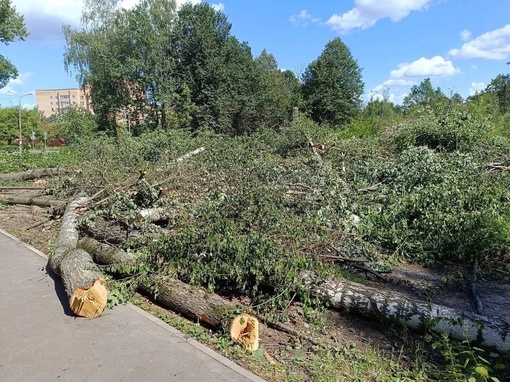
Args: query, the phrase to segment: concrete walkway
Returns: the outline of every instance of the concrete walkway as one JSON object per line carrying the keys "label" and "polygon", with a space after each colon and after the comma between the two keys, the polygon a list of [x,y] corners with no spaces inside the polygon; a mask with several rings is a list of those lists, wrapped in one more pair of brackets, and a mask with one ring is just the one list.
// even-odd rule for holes
{"label": "concrete walkway", "polygon": [[45,255],[0,231],[0,381],[8,382],[21,381],[25,382],[70,381],[112,382],[117,381],[201,381],[264,381],[195,341],[184,337],[180,332],[131,304],[119,306],[112,310],[106,310],[101,318],[90,320],[73,316],[60,280],[47,273]]}

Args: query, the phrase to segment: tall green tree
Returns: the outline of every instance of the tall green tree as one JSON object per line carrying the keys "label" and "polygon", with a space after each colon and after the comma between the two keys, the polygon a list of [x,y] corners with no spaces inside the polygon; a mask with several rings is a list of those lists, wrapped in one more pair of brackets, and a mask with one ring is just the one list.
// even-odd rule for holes
{"label": "tall green tree", "polygon": [[171,33],[175,16],[175,2],[166,0],[144,0],[131,10],[120,9],[113,0],[86,0],[82,17],[82,30],[75,30],[68,26],[63,27],[66,40],[65,64],[68,71],[75,70],[82,86],[90,85],[93,108],[101,127],[108,131],[115,131],[118,119],[124,119],[136,132],[144,128],[166,127],[166,109],[172,94],[171,67],[173,61],[169,50]]}
{"label": "tall green tree", "polygon": [[327,44],[321,55],[307,67],[302,77],[302,87],[304,100],[312,119],[319,123],[329,123],[333,125],[341,125],[347,122],[361,110],[361,97],[364,87],[360,68],[357,61],[353,57],[349,49],[339,38],[335,38]]}
{"label": "tall green tree", "polygon": [[501,74],[494,78],[486,88],[484,92],[492,94],[496,97],[499,107],[501,113],[505,113],[510,111],[510,74],[505,75]]}
{"label": "tall green tree", "polygon": [[174,61],[173,78],[177,86],[176,95],[180,100],[189,98],[189,105],[185,109],[190,116],[189,126],[192,130],[209,129],[222,133],[239,134],[253,131],[257,126],[258,115],[261,93],[260,71],[254,61],[249,44],[239,42],[231,33],[231,25],[224,14],[205,3],[193,4],[188,3],[180,8],[173,31],[171,43],[171,55]]}
{"label": "tall green tree", "polygon": [[[6,45],[18,39],[22,40],[29,35],[28,34],[24,22],[24,17],[16,12],[15,7],[11,4],[11,0],[0,0],[0,42]],[[18,76],[18,72],[16,68],[7,58],[0,54],[0,88],[5,87],[10,79],[16,78]]]}
{"label": "tall green tree", "polygon": [[403,106],[405,110],[411,110],[412,108],[436,104],[436,105],[442,102],[444,103],[448,101],[448,98],[438,86],[435,90],[433,87],[430,78],[426,78],[418,85],[413,85],[403,101]]}
{"label": "tall green tree", "polygon": [[65,138],[67,142],[74,142],[92,137],[97,130],[97,125],[93,114],[87,110],[74,107],[66,107],[68,108],[61,109],[57,115],[51,117],[50,122],[55,134],[59,137]]}
{"label": "tall green tree", "polygon": [[280,126],[291,119],[293,107],[300,105],[300,86],[299,81],[291,71],[282,71],[278,69],[278,65],[275,57],[264,49],[255,61],[260,71],[261,88],[261,97],[259,107],[259,112],[260,124],[271,127],[275,127]]}
{"label": "tall green tree", "polygon": [[29,138],[33,130],[38,137],[42,137],[41,120],[39,111],[34,109],[23,109],[19,110],[17,106],[16,107],[0,108],[0,142],[4,142],[11,145],[15,140],[19,138],[19,128],[18,121],[19,113],[21,113],[22,127],[22,137],[24,140]]}

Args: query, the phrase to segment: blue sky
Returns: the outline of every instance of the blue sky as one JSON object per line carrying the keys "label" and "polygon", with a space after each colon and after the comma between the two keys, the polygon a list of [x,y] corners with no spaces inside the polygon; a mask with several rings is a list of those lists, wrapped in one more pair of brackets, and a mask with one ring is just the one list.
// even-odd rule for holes
{"label": "blue sky", "polygon": [[[413,84],[418,84],[425,78],[430,77],[434,86],[440,86],[446,93],[457,92],[465,97],[484,88],[497,74],[510,72],[510,29],[510,0],[331,0],[327,1],[307,0],[223,0],[209,2],[225,13],[233,26],[232,32],[239,40],[248,42],[255,57],[264,49],[275,56],[281,68],[291,70],[298,74],[302,73],[308,64],[319,56],[327,42],[339,36],[349,48],[361,67],[365,86],[365,99],[382,94],[386,90],[392,101],[399,103]],[[0,90],[0,106],[17,106],[20,96],[37,90],[78,86],[75,78],[64,70],[63,59],[65,43],[61,30],[63,22],[78,27],[83,0],[10,0],[24,16],[31,36],[25,41],[2,46],[2,54],[12,60],[19,70],[19,77]],[[20,102],[28,107],[35,105],[35,96],[25,96]],[[138,0],[122,0],[122,5],[128,8],[136,4]]]}

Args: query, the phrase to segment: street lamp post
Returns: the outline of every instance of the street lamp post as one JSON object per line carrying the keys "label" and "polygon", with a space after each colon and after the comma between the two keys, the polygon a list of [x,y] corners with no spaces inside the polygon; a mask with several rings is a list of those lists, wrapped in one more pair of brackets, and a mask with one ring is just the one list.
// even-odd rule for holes
{"label": "street lamp post", "polygon": [[19,133],[19,151],[20,157],[22,154],[22,131],[21,112],[21,100],[23,97],[33,95],[33,93],[28,93],[19,97],[18,113]]}

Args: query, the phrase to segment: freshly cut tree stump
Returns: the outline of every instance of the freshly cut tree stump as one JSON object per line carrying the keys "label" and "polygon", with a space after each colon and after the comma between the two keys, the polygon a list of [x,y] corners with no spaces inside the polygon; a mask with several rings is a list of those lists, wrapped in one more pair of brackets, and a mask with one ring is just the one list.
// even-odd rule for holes
{"label": "freshly cut tree stump", "polygon": [[230,327],[230,334],[232,340],[241,344],[248,350],[252,351],[256,351],[259,347],[259,323],[257,319],[249,314],[243,313],[243,314],[236,316],[233,320]]}

